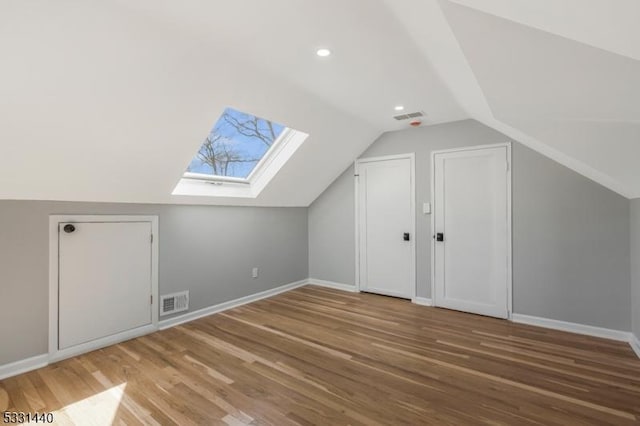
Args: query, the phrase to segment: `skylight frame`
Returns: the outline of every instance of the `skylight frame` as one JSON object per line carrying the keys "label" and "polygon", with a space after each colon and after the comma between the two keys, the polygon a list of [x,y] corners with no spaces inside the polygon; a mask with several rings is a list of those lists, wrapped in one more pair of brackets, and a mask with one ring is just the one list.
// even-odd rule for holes
{"label": "skylight frame", "polygon": [[223,184],[226,183],[249,185],[252,183],[255,177],[261,175],[262,169],[268,166],[282,149],[286,143],[296,131],[288,127],[284,127],[284,128],[272,144],[256,164],[246,178],[240,178],[231,176],[213,175],[202,173],[184,172],[182,178],[190,180],[199,181],[218,182]]}
{"label": "skylight frame", "polygon": [[264,171],[261,169],[266,169],[283,149],[291,138],[292,134],[296,132],[295,130],[285,127],[278,137],[249,174],[246,179],[250,183],[254,181]]}
{"label": "skylight frame", "polygon": [[173,196],[219,197],[226,198],[257,198],[262,191],[285,165],[308,138],[309,134],[291,127],[283,126],[284,128],[274,142],[254,168],[247,178],[238,178],[226,176],[217,176],[205,174],[187,172],[183,173],[172,193]]}
{"label": "skylight frame", "polygon": [[183,179],[187,179],[197,181],[219,182],[226,183],[250,184],[250,181],[246,178],[238,178],[230,176],[210,175],[202,173],[184,172]]}

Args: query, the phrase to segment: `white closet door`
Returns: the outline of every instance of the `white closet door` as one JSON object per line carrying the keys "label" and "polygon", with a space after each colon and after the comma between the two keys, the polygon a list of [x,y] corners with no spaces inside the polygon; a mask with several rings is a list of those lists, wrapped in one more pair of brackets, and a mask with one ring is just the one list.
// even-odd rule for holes
{"label": "white closet door", "polygon": [[486,148],[473,148],[461,151],[438,153],[434,154],[435,224],[435,306],[502,318],[508,318],[508,263],[509,259],[508,228],[508,169],[507,146]]}
{"label": "white closet door", "polygon": [[358,164],[359,184],[358,188],[359,236],[359,268],[360,290],[404,298],[413,298],[415,283],[414,240],[413,230],[414,226],[414,197],[412,189],[412,158],[401,158],[375,161],[366,160]]}
{"label": "white closet door", "polygon": [[[64,349],[150,324],[152,320],[151,301],[152,290],[151,273],[152,266],[151,237],[152,230],[150,222],[109,222],[105,223],[60,223],[59,228],[59,296],[58,300],[59,330],[58,349]],[[74,229],[68,228],[65,232],[65,225],[71,225]]]}

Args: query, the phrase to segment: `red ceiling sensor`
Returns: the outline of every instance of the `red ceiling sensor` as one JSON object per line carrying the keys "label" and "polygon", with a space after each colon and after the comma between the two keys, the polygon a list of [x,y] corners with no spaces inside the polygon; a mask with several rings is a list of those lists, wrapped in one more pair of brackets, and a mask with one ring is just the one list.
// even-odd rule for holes
{"label": "red ceiling sensor", "polygon": [[420,121],[422,120],[414,120],[409,123],[412,127],[416,127],[420,126],[422,122]]}

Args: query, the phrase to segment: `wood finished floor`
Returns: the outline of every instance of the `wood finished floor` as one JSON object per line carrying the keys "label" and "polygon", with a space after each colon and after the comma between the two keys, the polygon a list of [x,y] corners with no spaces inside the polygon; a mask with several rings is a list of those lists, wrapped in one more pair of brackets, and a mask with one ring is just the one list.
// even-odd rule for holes
{"label": "wood finished floor", "polygon": [[640,362],[627,344],[555,331],[451,311],[420,306],[402,300],[367,294],[354,294],[310,286],[77,357],[26,374],[0,381],[0,411],[55,412],[57,424],[176,424],[329,425],[508,424],[513,425],[636,424],[640,418]]}

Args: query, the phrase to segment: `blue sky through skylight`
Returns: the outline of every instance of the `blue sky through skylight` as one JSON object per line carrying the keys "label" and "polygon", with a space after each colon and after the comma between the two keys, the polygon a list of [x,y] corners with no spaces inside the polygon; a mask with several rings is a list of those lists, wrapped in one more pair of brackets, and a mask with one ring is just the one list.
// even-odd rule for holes
{"label": "blue sky through skylight", "polygon": [[282,133],[286,127],[282,125],[227,107],[215,124],[199,150],[187,168],[187,172],[219,176],[225,176],[241,178],[247,178],[256,165]]}

